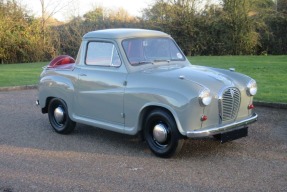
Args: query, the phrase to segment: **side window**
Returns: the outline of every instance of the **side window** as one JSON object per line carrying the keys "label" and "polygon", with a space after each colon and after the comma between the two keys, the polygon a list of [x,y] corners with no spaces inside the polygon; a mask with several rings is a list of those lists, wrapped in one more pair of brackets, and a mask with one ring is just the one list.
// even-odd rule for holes
{"label": "side window", "polygon": [[117,50],[113,43],[105,42],[89,42],[88,45],[86,54],[86,58],[85,62],[87,65],[106,66],[113,66],[117,67],[121,65],[121,61]]}

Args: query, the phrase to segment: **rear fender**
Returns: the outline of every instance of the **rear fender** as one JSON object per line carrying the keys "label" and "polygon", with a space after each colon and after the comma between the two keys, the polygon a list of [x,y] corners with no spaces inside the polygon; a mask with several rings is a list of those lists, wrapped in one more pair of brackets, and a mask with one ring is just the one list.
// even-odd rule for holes
{"label": "rear fender", "polygon": [[42,109],[42,112],[46,114],[48,106],[49,105],[49,101],[53,98],[60,98],[65,101],[68,107],[69,113],[70,114],[72,114],[72,110],[73,106],[72,104],[74,100],[74,95],[75,89],[73,84],[71,80],[68,78],[64,76],[58,76],[54,75],[56,76],[45,76],[40,79],[39,86],[39,104]]}

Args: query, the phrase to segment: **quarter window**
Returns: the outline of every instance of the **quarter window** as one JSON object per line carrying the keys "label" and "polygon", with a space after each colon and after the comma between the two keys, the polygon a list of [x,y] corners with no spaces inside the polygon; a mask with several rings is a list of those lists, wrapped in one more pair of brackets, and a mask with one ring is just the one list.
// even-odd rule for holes
{"label": "quarter window", "polygon": [[121,61],[117,50],[114,44],[113,43],[105,42],[89,42],[88,44],[85,63],[88,65],[105,66],[113,66],[117,67],[121,65]]}

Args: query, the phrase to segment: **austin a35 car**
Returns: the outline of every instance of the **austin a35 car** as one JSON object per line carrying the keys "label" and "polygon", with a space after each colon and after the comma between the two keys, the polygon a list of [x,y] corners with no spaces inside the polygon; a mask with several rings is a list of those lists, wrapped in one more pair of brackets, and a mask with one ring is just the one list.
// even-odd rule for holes
{"label": "austin a35 car", "polygon": [[179,152],[185,139],[210,137],[225,142],[247,136],[248,125],[257,120],[257,114],[253,112],[253,97],[257,91],[256,81],[245,75],[236,72],[232,69],[228,70],[192,65],[170,35],[159,31],[138,29],[110,29],[89,32],[83,36],[82,42],[76,59],[66,55],[59,56],[51,61],[44,69],[40,77],[39,86],[39,93],[37,103],[41,108],[43,113],[47,113],[51,125],[57,133],[66,134],[72,132],[77,122],[95,127],[130,135],[140,135],[146,142],[152,152],[156,155],[162,157],[169,157]]}

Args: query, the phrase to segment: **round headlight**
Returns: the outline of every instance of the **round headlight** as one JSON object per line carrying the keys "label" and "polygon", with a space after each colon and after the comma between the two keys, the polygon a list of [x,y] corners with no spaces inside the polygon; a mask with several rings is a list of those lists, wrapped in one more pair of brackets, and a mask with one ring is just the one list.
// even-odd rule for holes
{"label": "round headlight", "polygon": [[206,106],[210,104],[212,100],[212,96],[210,94],[210,90],[206,89],[205,89],[199,93],[199,101],[201,105]]}
{"label": "round headlight", "polygon": [[256,95],[257,91],[257,84],[255,80],[251,80],[247,85],[247,90],[248,94],[252,96]]}

